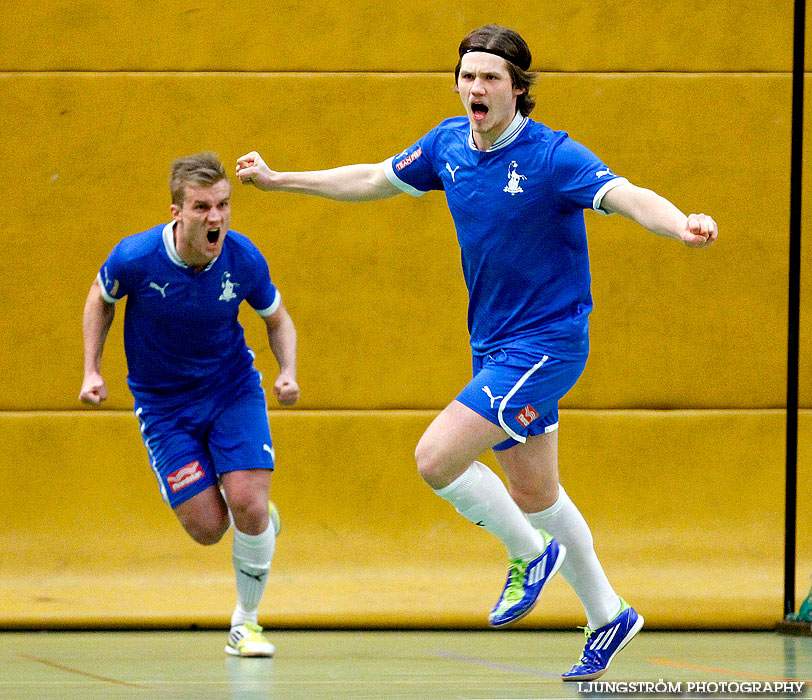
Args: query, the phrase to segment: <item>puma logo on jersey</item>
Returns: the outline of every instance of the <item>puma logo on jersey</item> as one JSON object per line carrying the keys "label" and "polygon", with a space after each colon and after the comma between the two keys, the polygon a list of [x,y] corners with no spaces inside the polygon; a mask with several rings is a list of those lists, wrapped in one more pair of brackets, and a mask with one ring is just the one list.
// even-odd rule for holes
{"label": "puma logo on jersey", "polygon": [[489,387],[486,384],[482,389],[490,399],[490,407],[493,408],[496,400],[504,398],[504,396],[493,396]]}
{"label": "puma logo on jersey", "polygon": [[595,173],[596,177],[601,177],[605,175],[610,175],[611,171],[607,169],[608,170],[602,170],[598,171]]}
{"label": "puma logo on jersey", "polygon": [[158,290],[161,294],[163,298],[167,298],[166,297],[165,291],[169,283],[165,283],[162,287],[157,284],[154,282],[150,282],[150,288],[152,288]]}
{"label": "puma logo on jersey", "polygon": [[450,165],[447,161],[445,166],[448,171],[451,175],[452,179],[452,182],[455,182],[455,174],[457,170],[459,170],[460,165],[453,169],[452,169]]}

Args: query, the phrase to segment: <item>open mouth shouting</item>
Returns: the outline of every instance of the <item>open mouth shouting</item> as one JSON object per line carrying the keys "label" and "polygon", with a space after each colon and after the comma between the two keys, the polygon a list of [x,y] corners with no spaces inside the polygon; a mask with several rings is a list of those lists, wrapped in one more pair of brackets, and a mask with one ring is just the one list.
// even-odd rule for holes
{"label": "open mouth shouting", "polygon": [[207,231],[207,239],[209,243],[214,244],[219,240],[220,234],[220,228],[214,228]]}
{"label": "open mouth shouting", "polygon": [[487,116],[489,109],[486,105],[480,102],[471,102],[471,112],[472,116],[475,121],[481,121]]}

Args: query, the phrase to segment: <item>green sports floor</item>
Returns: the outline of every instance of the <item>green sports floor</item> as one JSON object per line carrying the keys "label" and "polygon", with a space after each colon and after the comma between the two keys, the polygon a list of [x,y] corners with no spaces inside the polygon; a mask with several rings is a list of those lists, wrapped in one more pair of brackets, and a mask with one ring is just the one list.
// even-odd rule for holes
{"label": "green sports floor", "polygon": [[[278,649],[275,659],[242,659],[224,654],[225,631],[135,632],[0,632],[0,697],[4,700],[97,699],[114,700],[121,698],[260,700],[366,699],[461,700],[555,698],[688,697],[775,698],[806,697],[812,688],[812,638],[765,632],[643,632],[617,656],[598,687],[560,682],[558,675],[578,659],[584,636],[575,632],[479,631],[459,632],[271,631],[267,633]],[[791,691],[787,681],[804,682]]]}

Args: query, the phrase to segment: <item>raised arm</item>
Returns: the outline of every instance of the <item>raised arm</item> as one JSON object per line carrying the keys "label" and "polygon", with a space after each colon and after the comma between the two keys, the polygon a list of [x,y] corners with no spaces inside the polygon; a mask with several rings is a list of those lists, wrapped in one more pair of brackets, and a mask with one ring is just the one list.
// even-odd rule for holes
{"label": "raised arm", "polygon": [[718,235],[717,223],[710,216],[703,214],[691,214],[687,216],[668,200],[650,190],[638,187],[629,183],[625,183],[612,189],[604,195],[601,206],[605,211],[619,213],[636,222],[648,230],[656,234],[679,240],[691,247],[707,247],[715,241]]}
{"label": "raised arm", "polygon": [[400,194],[401,190],[389,182],[385,174],[384,163],[349,165],[327,170],[298,172],[278,172],[271,170],[257,152],[252,152],[237,159],[237,177],[244,184],[252,184],[262,191],[279,191],[313,195],[341,201],[367,201],[387,198]]}
{"label": "raised arm", "polygon": [[104,345],[115,314],[115,306],[104,300],[97,280],[93,281],[84,307],[83,322],[84,362],[84,376],[79,398],[81,402],[97,406],[107,398],[107,387],[101,375],[101,368]]}
{"label": "raised arm", "polygon": [[296,377],[297,334],[292,320],[283,303],[280,304],[276,311],[268,316],[263,317],[267,327],[267,333],[270,347],[279,365],[280,373],[274,384],[274,393],[279,403],[283,405],[293,405],[299,400],[300,392]]}

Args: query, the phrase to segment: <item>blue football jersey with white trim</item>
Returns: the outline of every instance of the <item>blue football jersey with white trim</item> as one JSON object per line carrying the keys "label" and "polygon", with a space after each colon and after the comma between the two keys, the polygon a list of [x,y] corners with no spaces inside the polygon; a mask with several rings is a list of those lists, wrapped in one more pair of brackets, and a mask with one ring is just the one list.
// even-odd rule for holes
{"label": "blue football jersey with white trim", "polygon": [[267,263],[261,253],[248,238],[234,231],[228,231],[220,255],[199,273],[185,265],[176,253],[171,222],[125,238],[116,245],[97,275],[103,296],[110,304],[127,296],[124,326],[124,341],[129,373],[128,384],[137,398],[148,400],[223,384],[252,368],[253,354],[246,344],[242,327],[238,321],[239,306],[244,299],[262,315],[270,315],[278,308],[281,298],[271,280]]}
{"label": "blue football jersey with white trim", "polygon": [[594,154],[563,132],[553,130],[518,113],[512,123],[488,151],[476,150],[466,116],[445,120],[409,148],[386,162],[387,179],[405,192],[418,196],[430,190],[444,190],[461,249],[463,271],[469,294],[468,324],[473,352],[482,355],[519,343],[560,359],[579,359],[588,355],[588,315],[592,308],[588,252],[583,210],[590,207],[601,213],[600,202],[605,193],[626,180],[615,175]]}

